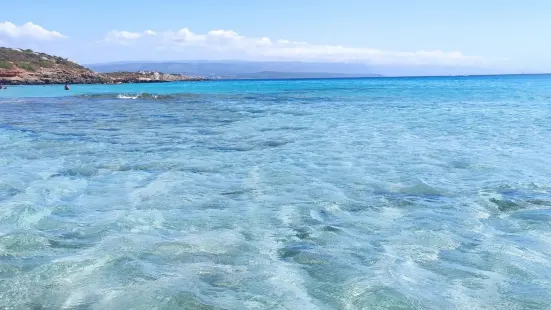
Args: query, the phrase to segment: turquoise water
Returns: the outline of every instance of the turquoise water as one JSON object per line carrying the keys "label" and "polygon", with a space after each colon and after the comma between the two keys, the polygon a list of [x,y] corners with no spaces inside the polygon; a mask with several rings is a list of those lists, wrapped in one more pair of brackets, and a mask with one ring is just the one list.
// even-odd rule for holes
{"label": "turquoise water", "polygon": [[500,76],[492,77],[355,79],[343,80],[237,81],[191,83],[73,86],[69,93],[60,86],[11,87],[0,92],[0,308],[12,309],[548,309],[551,300],[551,76]]}

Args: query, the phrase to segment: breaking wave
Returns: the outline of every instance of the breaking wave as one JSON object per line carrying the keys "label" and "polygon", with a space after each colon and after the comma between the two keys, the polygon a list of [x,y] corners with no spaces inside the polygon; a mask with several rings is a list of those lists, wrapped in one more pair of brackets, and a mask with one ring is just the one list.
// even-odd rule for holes
{"label": "breaking wave", "polygon": [[184,93],[176,94],[164,94],[142,93],[107,93],[103,94],[90,94],[78,95],[77,97],[81,98],[98,99],[112,99],[135,100],[139,99],[146,100],[168,100],[180,98],[187,98],[196,97],[199,95],[195,94]]}

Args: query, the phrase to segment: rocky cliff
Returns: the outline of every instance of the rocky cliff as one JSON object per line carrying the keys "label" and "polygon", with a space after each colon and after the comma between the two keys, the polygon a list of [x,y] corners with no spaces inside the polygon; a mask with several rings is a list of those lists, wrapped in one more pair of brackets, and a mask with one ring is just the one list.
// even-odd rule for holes
{"label": "rocky cliff", "polygon": [[173,81],[193,81],[204,80],[204,78],[198,77],[191,77],[178,74],[166,74],[155,72],[118,72],[102,74],[91,70],[67,59],[29,50],[16,49],[0,47],[0,83],[6,85],[66,84],[101,84],[124,83],[170,82]]}
{"label": "rocky cliff", "polygon": [[69,83],[74,84],[109,83],[113,82],[110,78],[104,75],[93,71],[66,59],[59,57],[33,51],[0,47],[0,82],[4,84],[60,84]]}

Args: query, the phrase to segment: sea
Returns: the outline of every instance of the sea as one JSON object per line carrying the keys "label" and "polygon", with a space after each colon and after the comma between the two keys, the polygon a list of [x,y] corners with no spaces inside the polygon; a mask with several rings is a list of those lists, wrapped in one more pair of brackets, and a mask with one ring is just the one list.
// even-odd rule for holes
{"label": "sea", "polygon": [[498,76],[220,81],[109,85],[72,85],[69,92],[61,86],[12,86],[0,91],[0,309],[509,309],[551,309],[551,75],[514,75]]}

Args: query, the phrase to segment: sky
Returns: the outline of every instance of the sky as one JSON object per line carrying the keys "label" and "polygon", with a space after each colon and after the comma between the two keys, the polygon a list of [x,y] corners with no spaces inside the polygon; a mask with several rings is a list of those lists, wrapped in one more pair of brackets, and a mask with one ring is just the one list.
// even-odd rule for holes
{"label": "sky", "polygon": [[67,57],[81,63],[147,60],[278,60],[340,62],[354,62],[378,65],[407,66],[459,66],[498,69],[513,72],[551,72],[551,42],[547,33],[551,26],[551,1],[543,0],[476,0],[384,0],[280,0],[276,1],[248,0],[156,0],[135,0],[53,1],[30,0],[26,1],[3,1],[0,7],[0,46],[27,48]]}

